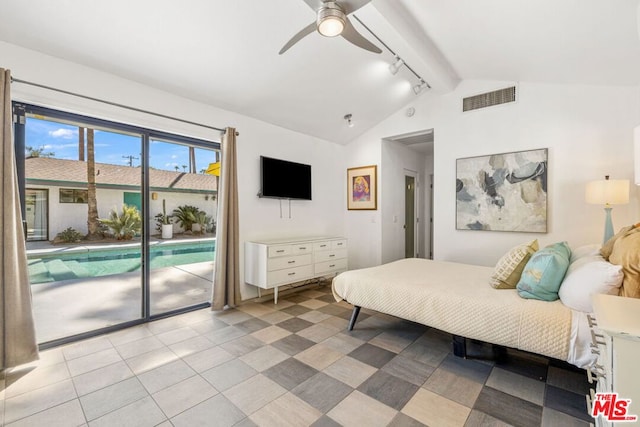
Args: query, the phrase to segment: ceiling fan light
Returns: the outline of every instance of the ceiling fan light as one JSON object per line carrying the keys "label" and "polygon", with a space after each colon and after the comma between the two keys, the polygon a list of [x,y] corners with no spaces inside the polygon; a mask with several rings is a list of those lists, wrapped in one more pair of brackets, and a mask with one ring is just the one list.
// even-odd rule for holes
{"label": "ceiling fan light", "polygon": [[346,24],[346,16],[344,12],[338,4],[334,2],[326,2],[318,12],[317,17],[317,29],[320,34],[326,37],[334,37],[340,35],[344,29]]}

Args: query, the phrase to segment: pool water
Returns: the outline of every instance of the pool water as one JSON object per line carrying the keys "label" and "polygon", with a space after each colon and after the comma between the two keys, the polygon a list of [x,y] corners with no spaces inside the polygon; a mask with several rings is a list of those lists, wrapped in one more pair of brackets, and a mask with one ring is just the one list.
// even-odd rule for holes
{"label": "pool water", "polygon": [[[66,280],[112,275],[138,271],[141,267],[141,255],[140,248],[120,248],[108,250],[92,251],[73,254],[53,255],[28,259],[28,269],[31,284],[45,283]],[[213,261],[215,256],[215,243],[211,242],[172,245],[152,246],[150,254],[150,266],[152,270],[158,268]]]}

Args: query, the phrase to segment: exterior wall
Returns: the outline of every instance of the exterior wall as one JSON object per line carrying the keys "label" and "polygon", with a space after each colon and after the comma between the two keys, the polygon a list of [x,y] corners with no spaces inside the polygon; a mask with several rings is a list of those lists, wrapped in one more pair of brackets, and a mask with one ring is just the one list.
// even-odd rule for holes
{"label": "exterior wall", "polygon": [[[70,227],[83,234],[87,234],[87,203],[59,203],[60,188],[73,188],[68,186],[53,186],[33,185],[27,184],[27,188],[38,189],[48,189],[49,198],[48,203],[48,240],[53,240],[58,233]],[[166,210],[168,214],[181,205],[191,205],[199,208],[215,218],[217,214],[217,202],[210,197],[205,201],[205,194],[170,192],[157,192],[158,196],[156,200],[150,200],[150,221],[152,234],[158,233],[155,229],[155,215],[162,212],[162,200],[166,198]],[[98,213],[100,218],[107,218],[111,210],[115,208],[120,210],[123,203],[124,190],[106,189],[97,189],[96,197],[98,204]],[[184,230],[174,223],[174,232],[178,233]]]}

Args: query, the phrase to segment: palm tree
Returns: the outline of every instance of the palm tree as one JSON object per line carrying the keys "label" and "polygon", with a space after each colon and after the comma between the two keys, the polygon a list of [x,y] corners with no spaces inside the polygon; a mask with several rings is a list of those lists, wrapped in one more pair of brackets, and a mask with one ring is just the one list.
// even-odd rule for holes
{"label": "palm tree", "polygon": [[78,160],[81,161],[85,161],[85,130],[83,127],[79,127],[78,138]]}
{"label": "palm tree", "polygon": [[176,172],[179,171],[179,166],[175,165],[174,167]]}
{"label": "palm tree", "polygon": [[187,166],[188,165],[182,165],[183,171],[186,172]]}
{"label": "palm tree", "polygon": [[43,151],[45,150],[44,146],[37,148],[30,146],[26,146],[26,157],[29,158],[35,158],[40,157],[47,158],[52,157],[56,154],[53,152],[47,152]]}
{"label": "palm tree", "polygon": [[96,193],[95,170],[94,129],[87,129],[87,170],[88,196],[88,219],[87,223],[88,227],[88,231],[87,240],[96,240],[101,238],[99,231],[100,229],[100,224],[98,214]]}

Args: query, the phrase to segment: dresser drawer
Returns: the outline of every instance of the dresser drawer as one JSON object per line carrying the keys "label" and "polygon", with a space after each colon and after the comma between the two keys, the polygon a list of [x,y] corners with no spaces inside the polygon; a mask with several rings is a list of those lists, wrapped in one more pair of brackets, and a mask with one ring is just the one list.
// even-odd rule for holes
{"label": "dresser drawer", "polygon": [[313,245],[310,243],[304,243],[300,244],[297,244],[291,245],[291,253],[294,255],[306,254],[310,254],[312,253]]}
{"label": "dresser drawer", "polygon": [[319,262],[329,261],[347,258],[347,249],[339,249],[337,250],[322,251],[314,254],[315,256],[314,260],[316,263]]}
{"label": "dresser drawer", "polygon": [[331,248],[332,250],[341,249],[346,249],[347,247],[347,240],[345,239],[341,240],[336,240],[331,242]]}
{"label": "dresser drawer", "polygon": [[330,250],[331,248],[331,241],[319,241],[321,242],[316,242],[313,244],[313,248],[314,252],[321,251]]}
{"label": "dresser drawer", "polygon": [[298,255],[286,256],[269,259],[267,269],[268,271],[272,271],[286,269],[294,267],[302,266],[311,264],[312,260],[312,254],[306,254],[304,255]]}
{"label": "dresser drawer", "polygon": [[267,272],[267,285],[270,287],[276,286],[282,284],[291,283],[307,279],[313,277],[313,266],[310,265],[303,266]]}
{"label": "dresser drawer", "polygon": [[318,275],[326,274],[346,270],[347,266],[347,260],[344,258],[335,260],[322,262],[315,264],[315,274]]}
{"label": "dresser drawer", "polygon": [[291,245],[271,245],[273,246],[268,246],[267,250],[267,254],[269,258],[276,257],[291,255],[293,251],[293,246]]}

